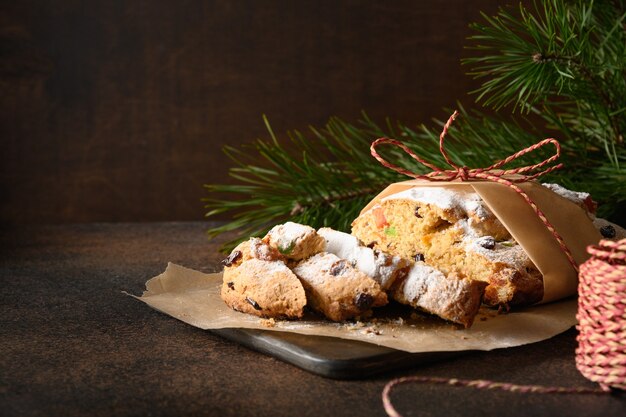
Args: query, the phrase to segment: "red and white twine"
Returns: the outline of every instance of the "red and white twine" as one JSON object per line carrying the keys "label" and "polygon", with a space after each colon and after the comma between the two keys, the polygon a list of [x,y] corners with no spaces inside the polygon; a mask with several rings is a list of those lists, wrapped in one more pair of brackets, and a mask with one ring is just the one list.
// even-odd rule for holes
{"label": "red and white twine", "polygon": [[[439,145],[440,151],[445,160],[452,169],[444,170],[421,158],[400,141],[387,138],[379,138],[373,142],[370,149],[372,155],[384,166],[404,175],[417,179],[422,179],[430,181],[451,181],[457,179],[464,181],[475,179],[481,179],[502,184],[514,190],[528,203],[535,213],[552,235],[574,269],[578,272],[578,266],[563,239],[533,200],[516,183],[526,182],[537,178],[562,167],[560,163],[534,173],[531,173],[557,160],[560,156],[560,144],[556,139],[550,138],[541,141],[501,160],[486,168],[470,168],[455,164],[449,157],[444,146],[444,140],[451,125],[458,115],[456,110],[445,124],[440,135]],[[390,163],[381,157],[375,148],[383,143],[399,147],[413,159],[432,170],[432,172],[425,174],[419,174]],[[526,154],[534,151],[548,144],[554,145],[556,151],[554,155],[537,164],[509,169],[499,169],[505,165]]]}
{"label": "red and white twine", "polygon": [[[444,147],[444,139],[451,124],[459,114],[455,111],[445,125],[440,136],[440,152],[452,170],[444,170],[422,159],[399,141],[387,138],[379,138],[371,144],[371,154],[383,165],[395,171],[413,178],[434,181],[443,181],[480,179],[500,183],[513,189],[524,198],[556,240],[571,264],[579,274],[578,327],[579,335],[577,339],[579,345],[576,351],[576,367],[589,380],[599,383],[600,389],[555,387],[532,385],[520,385],[483,380],[464,380],[444,378],[412,376],[392,380],[385,387],[382,394],[384,409],[390,417],[402,417],[391,404],[390,393],[395,386],[408,383],[424,383],[501,390],[523,393],[554,394],[609,394],[612,388],[626,390],[626,239],[615,242],[603,240],[597,245],[586,248],[592,257],[580,266],[580,270],[562,238],[534,202],[516,183],[528,181],[562,167],[561,163],[534,173],[529,174],[555,161],[560,155],[560,145],[555,139],[549,138],[522,150],[486,168],[473,169],[455,164],[449,157]],[[389,163],[378,154],[375,147],[382,144],[389,144],[399,147],[415,160],[433,171],[427,174],[419,174]],[[512,169],[500,170],[504,165],[547,144],[555,145],[556,154],[537,164]],[[515,174],[520,175],[514,178],[502,178]]]}
{"label": "red and white twine", "polygon": [[413,376],[395,379],[388,383],[383,390],[382,396],[384,409],[390,417],[403,417],[393,406],[390,397],[390,393],[395,386],[408,383],[420,383],[444,385],[456,387],[470,387],[478,389],[500,390],[511,392],[531,394],[606,394],[606,391],[599,389],[555,387],[547,387],[535,385],[520,385],[508,383],[503,383],[484,380],[463,380],[450,378],[424,377]]}
{"label": "red and white twine", "polygon": [[592,257],[581,265],[578,290],[579,294],[577,321],[579,334],[577,338],[576,363],[578,370],[587,378],[600,384],[603,389],[607,390],[611,387],[626,390],[626,238],[616,242],[602,239],[598,246],[589,246],[588,250]]}

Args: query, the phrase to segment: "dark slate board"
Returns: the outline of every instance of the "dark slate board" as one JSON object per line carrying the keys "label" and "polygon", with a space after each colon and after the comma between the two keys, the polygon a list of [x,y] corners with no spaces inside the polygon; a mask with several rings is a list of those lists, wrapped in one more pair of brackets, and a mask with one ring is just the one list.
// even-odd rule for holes
{"label": "dark slate board", "polygon": [[294,333],[269,331],[249,329],[220,329],[211,331],[225,338],[257,351],[264,353],[313,373],[326,377],[338,379],[358,379],[384,372],[437,361],[459,355],[468,352],[444,352],[410,353],[368,343],[331,337],[303,335]]}

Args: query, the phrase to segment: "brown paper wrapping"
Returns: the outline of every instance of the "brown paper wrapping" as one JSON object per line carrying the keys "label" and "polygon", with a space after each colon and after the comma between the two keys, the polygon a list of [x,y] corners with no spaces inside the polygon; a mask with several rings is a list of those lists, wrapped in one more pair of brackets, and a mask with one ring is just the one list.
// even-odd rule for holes
{"label": "brown paper wrapping", "polygon": [[[544,277],[544,296],[542,303],[561,299],[577,293],[577,274],[553,236],[522,196],[505,185],[489,181],[453,182],[431,182],[423,180],[411,180],[392,184],[378,195],[363,209],[362,213],[370,209],[387,196],[415,187],[470,187],[479,195],[525,251]],[[563,239],[578,264],[582,263],[589,257],[586,247],[599,241],[601,236],[584,210],[572,202],[536,182],[516,183],[538,206]]]}
{"label": "brown paper wrapping", "polygon": [[547,339],[568,329],[576,323],[576,300],[572,299],[528,308],[507,314],[496,314],[493,310],[483,309],[471,329],[464,329],[436,318],[424,316],[414,322],[399,323],[395,321],[375,325],[378,334],[369,331],[371,326],[360,327],[347,323],[334,323],[315,318],[295,321],[276,321],[274,327],[268,328],[259,317],[237,312],[226,306],[219,296],[222,280],[222,273],[207,274],[170,263],[165,272],[149,280],[146,284],[146,290],[141,297],[134,297],[153,308],[198,328],[207,329],[242,328],[292,332],[309,335],[327,336],[366,342],[414,353],[472,350],[488,350],[517,346]]}

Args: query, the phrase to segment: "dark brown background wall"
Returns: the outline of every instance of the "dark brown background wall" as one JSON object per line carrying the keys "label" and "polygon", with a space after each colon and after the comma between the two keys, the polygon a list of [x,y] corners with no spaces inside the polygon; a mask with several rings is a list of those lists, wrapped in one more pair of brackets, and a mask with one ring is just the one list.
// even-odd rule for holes
{"label": "dark brown background wall", "polygon": [[418,124],[434,116],[445,117],[440,108],[453,105],[458,98],[471,102],[464,94],[474,85],[459,64],[470,22],[479,20],[479,9],[492,15],[503,1],[352,1],[348,0],[288,1],[172,1],[164,0],[22,1],[0,3],[0,123],[2,146],[0,160],[1,222],[10,224],[36,222],[137,221],[202,219],[203,183],[223,183],[229,164],[219,149],[225,144],[243,143],[265,134],[261,114],[268,114],[276,132],[323,124],[332,114],[356,121],[362,108],[379,121],[385,116]]}

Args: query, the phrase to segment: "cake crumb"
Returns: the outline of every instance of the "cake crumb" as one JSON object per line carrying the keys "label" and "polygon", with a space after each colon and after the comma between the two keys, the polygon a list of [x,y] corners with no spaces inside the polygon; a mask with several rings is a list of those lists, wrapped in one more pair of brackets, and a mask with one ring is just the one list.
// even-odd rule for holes
{"label": "cake crumb", "polygon": [[350,331],[358,331],[362,334],[367,335],[380,335],[384,332],[380,329],[378,321],[362,322],[364,321],[357,321],[353,323],[346,323],[340,326]]}
{"label": "cake crumb", "polygon": [[402,317],[398,317],[397,319],[394,319],[390,322],[393,324],[395,324],[401,326],[403,325],[405,321],[404,320]]}
{"label": "cake crumb", "polygon": [[268,319],[263,319],[259,320],[260,324],[263,326],[268,328],[272,328],[276,326],[276,322],[273,317]]}
{"label": "cake crumb", "polygon": [[381,330],[376,326],[371,326],[365,329],[365,334],[380,335],[384,332]]}

